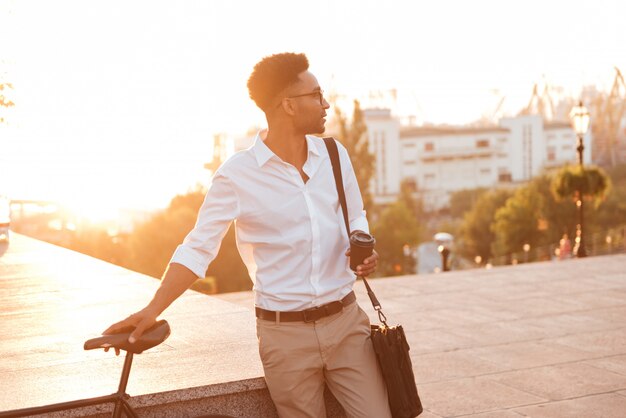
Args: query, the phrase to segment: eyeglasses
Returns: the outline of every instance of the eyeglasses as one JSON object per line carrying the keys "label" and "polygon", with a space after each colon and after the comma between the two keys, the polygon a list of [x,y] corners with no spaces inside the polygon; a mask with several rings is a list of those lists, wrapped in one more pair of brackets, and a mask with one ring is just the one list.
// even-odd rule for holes
{"label": "eyeglasses", "polygon": [[[319,99],[320,106],[324,106],[324,93],[322,89],[307,93],[292,96],[284,97],[290,99],[294,98],[317,95]],[[281,105],[279,103],[277,107]]]}

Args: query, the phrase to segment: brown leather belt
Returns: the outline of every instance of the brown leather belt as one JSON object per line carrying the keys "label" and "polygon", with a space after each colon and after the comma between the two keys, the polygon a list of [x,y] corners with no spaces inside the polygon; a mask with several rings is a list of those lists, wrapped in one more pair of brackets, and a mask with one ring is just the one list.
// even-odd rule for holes
{"label": "brown leather belt", "polygon": [[341,312],[343,308],[355,302],[356,298],[354,291],[352,291],[339,301],[335,301],[316,307],[301,311],[291,311],[279,312],[266,310],[259,307],[255,308],[257,318],[264,320],[286,322],[313,322],[328,316]]}

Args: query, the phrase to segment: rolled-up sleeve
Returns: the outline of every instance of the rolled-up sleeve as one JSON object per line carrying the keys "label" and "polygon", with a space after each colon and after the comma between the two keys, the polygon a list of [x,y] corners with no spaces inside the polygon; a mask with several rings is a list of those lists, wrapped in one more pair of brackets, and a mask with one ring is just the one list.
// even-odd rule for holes
{"label": "rolled-up sleeve", "polygon": [[198,215],[196,223],[191,232],[187,235],[182,244],[178,246],[169,262],[183,265],[200,277],[205,277],[206,271],[209,265],[216,257],[221,245],[222,240],[227,231],[230,224],[238,215],[239,207],[238,196],[230,180],[218,171],[214,176]]}
{"label": "rolled-up sleeve", "polygon": [[338,142],[339,153],[345,192],[348,209],[348,214],[350,229],[351,231],[360,230],[369,233],[369,225],[366,216],[366,211],[364,210],[362,197],[353,167],[347,151],[343,145]]}

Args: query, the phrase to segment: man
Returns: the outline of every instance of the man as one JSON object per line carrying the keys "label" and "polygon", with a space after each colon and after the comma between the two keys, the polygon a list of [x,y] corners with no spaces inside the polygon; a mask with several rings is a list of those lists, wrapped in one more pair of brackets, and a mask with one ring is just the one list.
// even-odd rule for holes
{"label": "man", "polygon": [[[281,417],[326,417],[323,392],[325,382],[351,417],[390,417],[386,391],[369,337],[370,327],[368,318],[355,301],[352,289],[356,277],[349,269],[349,242],[345,229],[329,156],[322,139],[309,135],[324,132],[326,111],[329,107],[316,78],[308,69],[308,60],[304,54],[283,53],[266,57],[256,65],[248,81],[249,95],[266,115],[269,130],[259,133],[252,147],[231,157],[215,173],[195,226],[175,252],[153,299],[145,308],[107,329],[104,333],[113,333],[126,326],[136,327],[130,338],[131,342],[155,322],[157,317],[199,277],[204,277],[209,264],[215,257],[231,221],[235,220],[238,249],[254,283],[259,350],[269,391]],[[351,230],[369,230],[358,185],[346,149],[339,144],[339,150]],[[367,276],[375,271],[378,257],[375,252],[357,268],[358,275]]]}

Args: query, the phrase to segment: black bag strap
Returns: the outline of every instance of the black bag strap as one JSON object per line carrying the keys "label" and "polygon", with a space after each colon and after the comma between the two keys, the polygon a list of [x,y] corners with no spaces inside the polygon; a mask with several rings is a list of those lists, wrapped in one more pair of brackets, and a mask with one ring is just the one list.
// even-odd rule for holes
{"label": "black bag strap", "polygon": [[347,207],[340,162],[337,145],[334,138],[330,137],[324,138],[324,140],[329,153],[335,181],[337,191],[342,210],[346,231],[349,238],[351,234],[348,218]]}
{"label": "black bag strap", "polygon": [[[347,204],[345,194],[342,175],[339,155],[337,145],[333,137],[326,137],[323,138],[328,151],[334,176],[337,191],[343,214],[347,234],[349,239],[351,235],[348,218]],[[382,311],[380,303],[370,286],[366,278],[362,276],[358,276],[363,280],[369,297],[373,307],[377,311],[380,321],[387,327],[386,318]]]}

